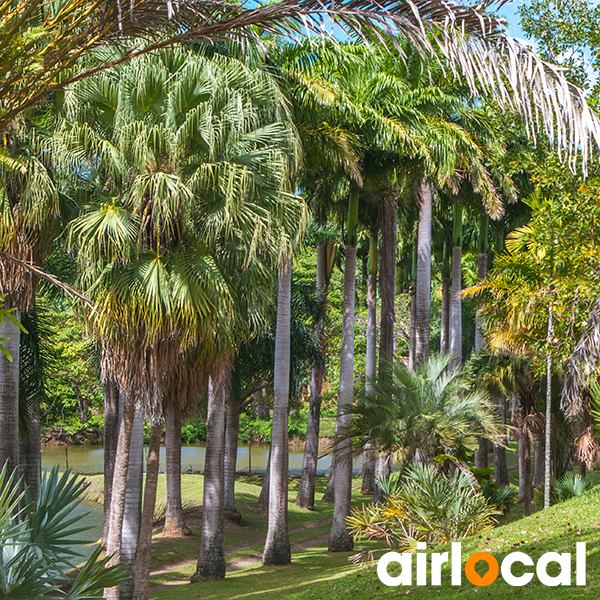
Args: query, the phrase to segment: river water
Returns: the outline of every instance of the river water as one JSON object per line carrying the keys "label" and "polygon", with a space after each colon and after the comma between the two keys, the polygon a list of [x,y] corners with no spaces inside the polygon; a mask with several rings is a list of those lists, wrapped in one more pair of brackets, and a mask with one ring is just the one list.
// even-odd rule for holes
{"label": "river water", "polygon": [[[86,445],[84,446],[48,446],[42,448],[42,462],[43,468],[50,468],[56,464],[62,469],[69,468],[75,471],[86,474],[103,473],[103,446]],[[238,446],[237,465],[237,472],[265,472],[269,453],[269,446],[241,444]],[[182,445],[182,472],[200,472],[204,471],[205,443]],[[303,446],[290,446],[289,461],[289,473],[297,475],[301,473],[303,457]],[[328,451],[322,448],[317,468],[318,475],[328,473],[331,463],[331,455],[323,455]],[[353,472],[359,475],[362,462],[362,457],[356,457],[353,462]],[[166,466],[165,459],[165,449],[163,445],[160,451],[160,470],[164,471]]]}

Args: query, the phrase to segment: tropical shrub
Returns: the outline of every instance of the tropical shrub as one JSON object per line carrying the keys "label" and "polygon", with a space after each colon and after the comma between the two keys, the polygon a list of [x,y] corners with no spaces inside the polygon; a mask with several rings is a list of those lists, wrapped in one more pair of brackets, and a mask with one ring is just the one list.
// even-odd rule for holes
{"label": "tropical shrub", "polygon": [[417,464],[406,469],[395,490],[389,489],[392,493],[380,504],[363,505],[360,509],[355,509],[346,521],[355,540],[364,539],[384,539],[388,546],[397,548],[401,551],[416,551],[416,542],[425,541],[430,546],[461,539],[492,528],[498,511],[489,504],[477,486],[472,475],[458,470],[450,477],[431,465]]}
{"label": "tropical shrub", "polygon": [[[73,510],[81,501],[82,494],[88,487],[84,479],[69,472],[59,475],[57,467],[42,476],[39,488],[39,497],[36,503],[32,502],[29,494],[19,494],[19,484],[15,482],[14,474],[8,477],[6,465],[0,473],[0,597],[7,600],[36,599],[50,597],[64,597],[70,600],[83,600],[101,598],[105,587],[111,587],[127,581],[127,572],[123,566],[106,567],[109,558],[100,558],[102,547],[98,546],[76,575],[71,572],[84,558],[75,548],[87,542],[72,536],[90,529],[81,523],[86,515],[74,515]],[[22,509],[18,508],[24,499],[26,506]]]}
{"label": "tropical shrub", "polygon": [[552,484],[552,494],[558,501],[562,501],[582,495],[584,492],[592,486],[592,482],[589,476],[582,477],[574,472],[570,472],[565,474],[560,480],[553,479]]}
{"label": "tropical shrub", "polygon": [[511,485],[504,486],[499,488],[492,481],[492,484],[484,484],[481,490],[489,505],[495,508],[500,514],[507,514],[511,507],[515,505],[518,497],[518,489]]}

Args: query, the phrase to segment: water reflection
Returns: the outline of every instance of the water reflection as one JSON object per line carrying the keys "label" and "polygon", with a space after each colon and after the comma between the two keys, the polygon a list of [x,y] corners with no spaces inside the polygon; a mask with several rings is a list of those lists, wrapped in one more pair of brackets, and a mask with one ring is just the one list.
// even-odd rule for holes
{"label": "water reflection", "polygon": [[[59,465],[61,469],[70,468],[81,473],[90,474],[103,472],[103,446],[55,446],[42,448],[42,463],[44,468],[50,468],[55,465]],[[237,463],[237,471],[246,472],[250,471],[259,473],[265,471],[270,447],[244,444],[240,444],[238,448]],[[204,471],[205,444],[191,444],[182,446],[182,471]],[[289,460],[289,470],[291,474],[301,474],[303,455],[303,446],[291,446]],[[331,455],[325,455],[320,457],[317,466],[318,474],[328,474],[331,463]],[[356,457],[353,461],[353,468],[354,474],[359,474],[362,463],[362,457]],[[165,449],[163,445],[160,451],[160,470],[165,471]],[[326,450],[321,450],[321,454],[325,454]]]}

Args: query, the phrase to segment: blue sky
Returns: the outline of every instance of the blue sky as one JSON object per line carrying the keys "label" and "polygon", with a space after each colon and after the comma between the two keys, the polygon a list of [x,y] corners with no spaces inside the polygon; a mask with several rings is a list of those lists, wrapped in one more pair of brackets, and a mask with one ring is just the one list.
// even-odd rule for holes
{"label": "blue sky", "polygon": [[506,18],[509,23],[509,35],[514,38],[525,40],[525,36],[519,24],[519,17],[517,11],[519,5],[522,4],[522,0],[514,0],[514,1],[501,7],[498,14]]}

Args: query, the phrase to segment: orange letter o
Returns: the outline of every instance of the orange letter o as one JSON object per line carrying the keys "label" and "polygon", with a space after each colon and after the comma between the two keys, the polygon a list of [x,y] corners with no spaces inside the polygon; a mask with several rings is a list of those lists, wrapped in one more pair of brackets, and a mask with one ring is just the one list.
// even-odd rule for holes
{"label": "orange letter o", "polygon": [[[486,552],[477,552],[468,558],[465,564],[465,574],[470,583],[476,586],[488,586],[496,580],[499,572],[499,568],[497,560],[490,554]],[[484,576],[480,576],[475,569],[475,564],[481,560],[487,562],[489,568],[487,572]]]}

